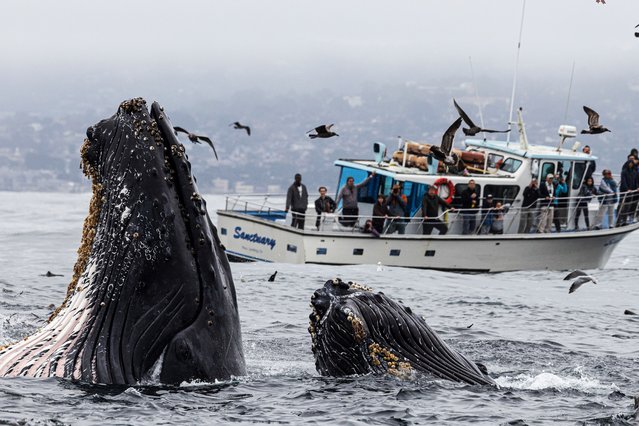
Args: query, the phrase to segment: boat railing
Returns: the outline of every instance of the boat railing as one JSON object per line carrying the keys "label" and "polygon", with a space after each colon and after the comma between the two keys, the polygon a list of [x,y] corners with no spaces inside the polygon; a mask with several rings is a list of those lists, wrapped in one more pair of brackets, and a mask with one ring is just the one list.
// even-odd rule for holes
{"label": "boat railing", "polygon": [[[571,226],[581,212],[593,220],[588,229],[602,228],[605,221],[608,227],[619,226],[632,222],[639,216],[639,189],[620,193],[570,197],[554,197],[550,200],[540,199],[533,205],[518,207],[506,202],[500,207],[480,207],[472,209],[451,208],[443,211],[436,217],[423,218],[419,209],[411,217],[391,216],[353,215],[344,215],[340,209],[333,213],[322,213],[319,218],[313,208],[308,209],[309,213],[293,213],[304,220],[306,231],[318,230],[316,223],[324,230],[338,231],[344,233],[361,233],[365,231],[367,221],[384,223],[380,234],[389,235],[389,230],[400,232],[406,230],[408,234],[423,234],[424,224],[444,223],[451,233],[459,234],[463,232],[463,221],[474,219],[475,225],[469,234],[512,234],[538,232],[541,220],[547,220],[552,207],[554,218],[547,226],[551,227],[557,221],[561,232],[580,230]],[[282,207],[285,203],[285,194],[256,194],[246,195],[239,194],[226,196],[226,210],[241,211],[252,214],[273,216],[284,220],[287,213]],[[519,225],[524,212],[531,218],[530,226],[521,229]],[[595,217],[591,218],[589,213],[596,210]],[[492,226],[495,221],[501,222],[500,226]],[[485,200],[479,199],[479,204]]]}

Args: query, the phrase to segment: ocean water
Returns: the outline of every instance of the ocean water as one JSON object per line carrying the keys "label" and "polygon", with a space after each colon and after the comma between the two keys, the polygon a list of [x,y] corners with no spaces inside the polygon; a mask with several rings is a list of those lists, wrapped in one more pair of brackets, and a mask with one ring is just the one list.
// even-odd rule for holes
{"label": "ocean water", "polygon": [[[593,271],[601,284],[587,284],[571,295],[562,271],[519,272],[475,275],[365,265],[344,267],[255,263],[232,264],[239,303],[248,375],[225,383],[185,383],[178,387],[90,385],[57,379],[0,378],[0,424],[80,424],[87,425],[255,423],[314,424],[636,424],[633,396],[639,395],[639,316],[623,315],[626,308],[639,313],[639,233],[624,239],[604,270]],[[500,388],[464,385],[422,377],[411,380],[370,376],[342,378],[323,378],[316,372],[307,329],[311,293],[335,276],[365,284],[403,302],[421,315],[448,343],[473,360],[484,363]],[[0,193],[0,345],[19,339],[42,327],[53,307],[63,300],[80,241],[82,223],[88,209],[89,194],[4,193]],[[223,206],[224,197],[207,197],[209,210]],[[274,283],[266,280],[276,269],[278,273]],[[47,270],[65,276],[46,278]]]}

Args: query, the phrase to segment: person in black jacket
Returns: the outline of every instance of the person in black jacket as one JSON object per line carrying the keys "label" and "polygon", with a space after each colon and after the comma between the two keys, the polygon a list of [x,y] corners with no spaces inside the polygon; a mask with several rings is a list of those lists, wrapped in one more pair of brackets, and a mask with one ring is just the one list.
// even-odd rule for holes
{"label": "person in black jacket", "polygon": [[287,192],[287,197],[286,201],[285,212],[292,211],[292,221],[291,226],[301,229],[304,229],[305,219],[305,214],[308,204],[308,193],[305,185],[301,183],[302,179],[301,173],[295,174],[294,183],[289,188]]}
{"label": "person in black jacket", "polygon": [[321,185],[318,190],[320,195],[314,202],[317,215],[315,227],[319,230],[322,213],[333,213],[336,208],[336,203],[331,197],[326,195],[327,191],[327,188]]}
{"label": "person in black jacket", "polygon": [[627,160],[622,169],[620,179],[620,188],[621,202],[619,208],[620,212],[617,221],[617,226],[622,226],[627,224],[627,222],[631,221],[636,205],[636,193],[639,186],[639,176],[636,169],[634,156],[629,155]]}
{"label": "person in black jacket", "polygon": [[384,195],[380,193],[377,197],[377,201],[373,207],[372,216],[372,226],[380,235],[383,231],[385,221],[389,214],[389,211],[385,199]]}
{"label": "person in black jacket", "polygon": [[423,235],[431,235],[433,227],[439,230],[440,235],[445,235],[448,231],[448,226],[443,221],[439,219],[439,208],[440,206],[445,209],[454,210],[447,202],[437,195],[437,188],[432,185],[428,187],[428,192],[423,196],[422,201],[423,227]]}
{"label": "person in black jacket", "polygon": [[461,192],[461,199],[463,227],[462,234],[474,234],[476,227],[476,220],[479,195],[478,191],[476,187],[475,180],[469,180],[467,188]]}
{"label": "person in black jacket", "polygon": [[518,233],[530,233],[534,225],[537,212],[537,201],[540,196],[537,179],[533,178],[528,186],[524,189],[522,206]]}

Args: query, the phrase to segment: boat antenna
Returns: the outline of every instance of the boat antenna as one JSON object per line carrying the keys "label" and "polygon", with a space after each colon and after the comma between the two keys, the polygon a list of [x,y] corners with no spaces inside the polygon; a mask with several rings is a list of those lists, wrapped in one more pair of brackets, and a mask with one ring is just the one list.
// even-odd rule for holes
{"label": "boat antenna", "polygon": [[[485,129],[483,116],[482,109],[478,93],[478,90],[475,77],[474,72],[472,61],[472,57],[470,56],[469,55],[469,60],[471,72],[471,76],[472,78],[476,101],[479,110],[479,114],[481,126],[482,129]],[[484,136],[483,139],[486,140],[486,135],[484,131],[483,134]]]}
{"label": "boat antenna", "polygon": [[573,60],[572,68],[571,73],[569,86],[568,91],[566,104],[563,122],[566,123],[569,105],[571,94],[571,90],[573,82],[574,73],[575,67],[575,61]]}
{"label": "boat antenna", "polygon": [[[525,11],[526,0],[523,0],[522,8],[522,12],[520,26],[519,38],[517,48],[516,60],[514,73],[513,80],[513,84],[510,104],[509,123],[509,129],[513,128],[512,127],[512,120],[514,105],[514,101],[516,89],[517,75],[519,63],[520,52],[523,27]],[[510,141],[510,136],[511,132],[507,132],[507,143],[511,142]]]}

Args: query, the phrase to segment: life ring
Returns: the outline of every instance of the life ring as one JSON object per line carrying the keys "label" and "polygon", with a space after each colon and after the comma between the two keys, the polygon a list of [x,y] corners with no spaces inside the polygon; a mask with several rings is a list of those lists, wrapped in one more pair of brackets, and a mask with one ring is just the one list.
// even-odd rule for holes
{"label": "life ring", "polygon": [[[455,191],[455,187],[453,182],[450,180],[446,178],[440,178],[435,181],[434,180],[433,186],[435,186],[438,190],[438,195],[440,192],[440,187],[445,185],[448,189],[448,196],[444,199],[449,205],[452,201],[454,196]],[[446,193],[445,193],[441,195],[446,195]]]}

